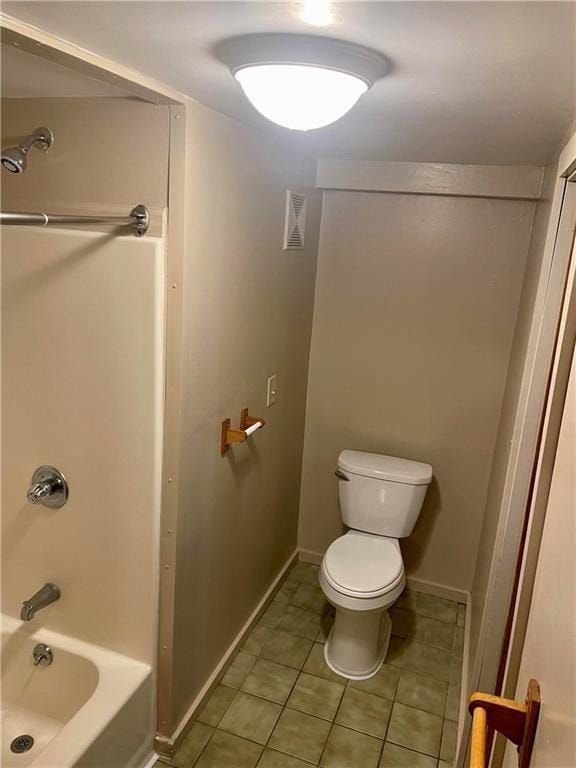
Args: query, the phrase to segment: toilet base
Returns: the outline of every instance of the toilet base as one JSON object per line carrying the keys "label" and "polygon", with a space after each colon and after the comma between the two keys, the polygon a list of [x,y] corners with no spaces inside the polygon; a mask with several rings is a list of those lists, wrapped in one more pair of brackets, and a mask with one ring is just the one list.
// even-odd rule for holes
{"label": "toilet base", "polygon": [[324,647],[324,657],[327,665],[333,672],[348,679],[361,680],[373,677],[379,670],[383,664],[387,654],[391,635],[391,621],[387,610],[370,612],[348,611],[337,607],[335,621]]}

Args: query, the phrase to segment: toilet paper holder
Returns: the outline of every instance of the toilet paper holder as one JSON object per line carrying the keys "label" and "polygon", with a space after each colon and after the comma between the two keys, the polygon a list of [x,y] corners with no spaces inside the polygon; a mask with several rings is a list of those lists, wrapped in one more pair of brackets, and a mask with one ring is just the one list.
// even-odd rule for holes
{"label": "toilet paper holder", "polygon": [[231,419],[225,419],[221,425],[221,455],[224,456],[230,448],[232,444],[243,442],[258,430],[265,426],[265,420],[259,417],[250,416],[248,407],[241,409],[239,428],[231,428]]}

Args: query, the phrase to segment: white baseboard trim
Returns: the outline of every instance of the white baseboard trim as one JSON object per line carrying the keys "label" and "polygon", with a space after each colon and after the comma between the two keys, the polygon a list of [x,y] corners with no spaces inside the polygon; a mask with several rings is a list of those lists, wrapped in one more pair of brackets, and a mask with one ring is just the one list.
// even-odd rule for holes
{"label": "white baseboard trim", "polygon": [[470,731],[464,727],[469,717],[468,710],[469,682],[469,667],[471,636],[472,595],[469,594],[466,608],[466,612],[463,653],[463,663],[462,678],[457,740],[456,757],[454,765],[464,768],[467,763],[467,745],[461,742]]}
{"label": "white baseboard trim", "polygon": [[[420,579],[408,576],[407,581],[408,588],[438,597],[440,597],[462,603],[467,604],[469,599],[469,594],[467,591]],[[316,565],[320,565],[323,558],[323,554],[318,552],[304,549],[298,549],[298,556],[300,561]]]}
{"label": "white baseboard trim", "polygon": [[151,753],[153,754],[148,755],[145,761],[141,763],[141,768],[153,768],[156,762],[159,758],[159,756],[154,752]]}
{"label": "white baseboard trim", "polygon": [[298,556],[300,561],[316,565],[320,565],[323,559],[323,555],[319,553],[310,550],[298,549]]}
{"label": "white baseboard trim", "polygon": [[456,588],[408,576],[407,583],[408,588],[434,596],[443,598],[461,603],[468,604],[469,596],[469,592]]}
{"label": "white baseboard trim", "polygon": [[179,739],[184,733],[188,724],[192,719],[195,712],[218,681],[228,662],[242,642],[245,636],[266,605],[284,576],[298,556],[298,550],[295,550],[289,557],[272,583],[261,599],[248,619],[236,635],[222,658],[192,702],[186,713],[179,723],[172,736],[164,739],[157,739],[157,743],[165,744],[171,753]]}

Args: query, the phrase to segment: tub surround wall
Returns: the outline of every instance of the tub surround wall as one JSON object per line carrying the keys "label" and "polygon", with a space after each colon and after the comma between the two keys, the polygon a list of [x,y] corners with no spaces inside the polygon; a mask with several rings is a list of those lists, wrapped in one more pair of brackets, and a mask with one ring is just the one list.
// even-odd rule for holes
{"label": "tub surround wall", "polygon": [[[41,611],[24,630],[40,637],[49,629],[63,634],[64,641],[106,653],[125,669],[134,668],[138,674],[130,680],[110,670],[116,693],[110,697],[104,675],[83,715],[73,718],[46,750],[48,764],[65,766],[75,749],[85,752],[77,765],[139,765],[150,750],[155,729],[155,668],[157,651],[158,553],[162,449],[165,265],[164,243],[160,236],[167,199],[169,109],[129,99],[39,98],[2,100],[2,141],[13,143],[41,124],[51,126],[57,139],[48,154],[31,150],[27,172],[18,176],[2,173],[2,206],[9,210],[124,214],[140,201],[150,207],[154,219],[148,235],[140,239],[116,232],[24,227],[5,228],[2,234],[2,449],[2,577],[4,611],[17,618],[21,602],[49,580],[61,587],[61,600]],[[70,483],[70,501],[55,511],[26,503],[26,492],[33,469],[46,462],[62,469]],[[97,715],[90,707],[106,699]]]}
{"label": "tub surround wall", "polygon": [[[163,330],[163,245],[158,238],[112,237],[95,233],[13,227],[2,232],[3,374],[2,583],[3,611],[17,618],[21,604],[49,580],[61,587],[61,599],[37,614],[30,627],[42,626],[105,647],[150,664],[154,663],[161,441]],[[71,487],[67,505],[54,511],[25,501],[32,471],[41,464],[53,464],[65,474]]]}
{"label": "tub surround wall", "polygon": [[[313,189],[316,168],[313,160],[285,153],[263,135],[199,104],[188,104],[186,234],[184,286],[183,400],[173,627],[161,626],[160,642],[173,631],[173,651],[163,686],[171,687],[170,715],[161,716],[160,735],[169,741],[184,721],[194,700],[273,581],[296,548],[304,417],[319,226],[319,193]],[[309,195],[305,250],[283,251],[284,220],[287,189],[303,190]],[[224,458],[220,454],[220,423],[227,417],[236,426],[243,406],[266,419],[266,425],[243,445],[235,445]],[[278,402],[266,409],[266,380],[277,373]]]}
{"label": "tub surround wall", "polygon": [[535,206],[527,201],[369,192],[326,191],[324,197],[309,378],[300,516],[299,543],[303,550],[321,554],[342,531],[333,472],[338,454],[344,448],[372,451],[428,462],[434,467],[434,480],[414,535],[401,543],[409,577],[465,592],[471,586],[506,375]]}
{"label": "tub surround wall", "polygon": [[[51,579],[62,588],[62,600],[38,614],[35,623],[112,649],[153,665],[155,661],[156,634],[157,550],[161,453],[164,263],[163,243],[159,238],[65,230],[13,227],[2,232],[3,366],[3,605],[8,614],[17,615],[21,601]],[[38,205],[55,210],[126,209],[140,201],[161,212],[167,204],[168,109],[131,99],[117,98],[30,98],[2,100],[3,142],[17,141],[38,125],[48,125],[55,133],[55,145],[45,154],[32,149],[25,174],[1,174],[4,207],[19,211]],[[51,511],[25,503],[25,496],[32,471],[44,462],[56,465],[67,475],[71,486],[70,500],[61,510]],[[145,152],[147,163],[138,161]]]}

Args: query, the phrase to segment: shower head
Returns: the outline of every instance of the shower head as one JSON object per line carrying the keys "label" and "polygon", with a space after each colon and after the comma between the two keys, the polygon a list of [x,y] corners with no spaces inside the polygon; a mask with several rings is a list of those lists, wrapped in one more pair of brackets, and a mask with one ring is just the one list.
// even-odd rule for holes
{"label": "shower head", "polygon": [[54,141],[54,136],[51,130],[45,127],[38,128],[22,142],[16,147],[10,147],[2,151],[0,162],[4,168],[13,173],[17,174],[22,173],[26,170],[27,160],[27,153],[33,145],[38,149],[46,151],[51,147]]}

